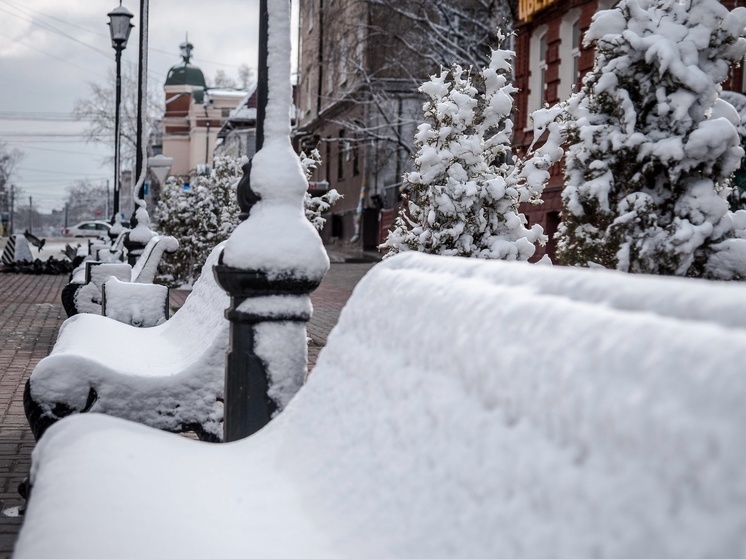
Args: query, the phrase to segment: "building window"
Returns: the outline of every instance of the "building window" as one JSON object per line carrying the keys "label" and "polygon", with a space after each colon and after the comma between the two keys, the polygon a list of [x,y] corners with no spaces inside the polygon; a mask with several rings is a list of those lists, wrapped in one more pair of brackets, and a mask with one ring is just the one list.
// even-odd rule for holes
{"label": "building window", "polygon": [[579,63],[580,59],[581,36],[579,19],[576,19],[572,26],[572,84],[578,86],[580,75]]}
{"label": "building window", "polygon": [[341,40],[339,49],[338,70],[338,84],[341,85],[345,84],[347,80],[347,73],[349,49],[348,34],[345,32]]}
{"label": "building window", "polygon": [[307,29],[309,33],[313,30],[314,24],[314,4],[313,0],[308,0],[308,5],[307,20],[308,24]]}
{"label": "building window", "polygon": [[563,18],[560,25],[560,42],[559,55],[560,59],[559,72],[559,81],[557,94],[560,100],[565,100],[572,94],[573,88],[577,89],[577,86],[580,80],[580,66],[581,42],[582,36],[580,26],[580,9],[574,9],[567,12]]}
{"label": "building window", "polygon": [[332,140],[330,136],[326,141],[325,169],[325,173],[327,182],[331,182],[331,170],[332,152],[331,148],[332,144]]}
{"label": "building window", "polygon": [[361,66],[365,65],[364,64],[363,57],[363,53],[365,38],[365,27],[362,25],[358,25],[357,29],[357,33],[355,49],[355,62]]}
{"label": "building window", "polygon": [[355,141],[352,147],[353,176],[358,176],[360,173],[360,146],[359,141]]}
{"label": "building window", "polygon": [[345,151],[344,146],[346,145],[345,138],[345,130],[341,129],[339,132],[339,139],[337,148],[337,177],[338,181],[344,180],[344,159],[345,161],[344,153]]}
{"label": "building window", "polygon": [[[530,39],[529,48],[529,86],[528,105],[527,110],[529,115],[536,110],[542,108],[546,98],[547,53],[547,25],[542,25],[533,31]],[[529,128],[531,123],[526,123]]]}
{"label": "building window", "polygon": [[310,114],[313,101],[313,95],[311,79],[311,68],[309,65],[306,69],[305,78],[306,89],[305,93],[306,101],[304,109],[305,109],[305,112]]}
{"label": "building window", "polygon": [[540,97],[539,109],[547,102],[546,96],[547,86],[546,78],[547,68],[548,68],[546,59],[547,51],[547,32],[541,35],[539,42],[539,65],[540,79],[539,83]]}

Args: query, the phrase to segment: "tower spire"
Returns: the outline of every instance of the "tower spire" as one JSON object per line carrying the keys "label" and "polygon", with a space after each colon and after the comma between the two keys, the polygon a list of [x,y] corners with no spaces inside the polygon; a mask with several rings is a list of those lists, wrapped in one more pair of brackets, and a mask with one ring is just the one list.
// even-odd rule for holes
{"label": "tower spire", "polygon": [[187,65],[191,58],[191,54],[194,47],[188,40],[188,32],[186,32],[186,36],[185,41],[180,46],[180,53],[185,65]]}

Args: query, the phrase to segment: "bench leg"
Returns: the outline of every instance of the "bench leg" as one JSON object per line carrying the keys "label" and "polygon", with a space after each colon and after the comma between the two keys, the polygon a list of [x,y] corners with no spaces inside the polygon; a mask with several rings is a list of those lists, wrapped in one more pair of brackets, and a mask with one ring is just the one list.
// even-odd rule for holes
{"label": "bench leg", "polygon": [[77,413],[84,413],[89,412],[98,397],[94,387],[90,388],[88,397],[85,406],[80,410],[76,410],[65,404],[59,403],[51,410],[51,415],[46,413],[39,403],[34,400],[31,394],[30,379],[26,382],[23,396],[24,410],[31,430],[37,442],[47,429],[52,425],[64,417]]}

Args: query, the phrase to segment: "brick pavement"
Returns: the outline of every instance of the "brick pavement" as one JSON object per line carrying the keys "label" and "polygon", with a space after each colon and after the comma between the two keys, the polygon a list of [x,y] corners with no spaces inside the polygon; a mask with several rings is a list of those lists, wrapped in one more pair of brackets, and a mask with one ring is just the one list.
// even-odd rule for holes
{"label": "brick pavement", "polygon": [[330,269],[318,289],[311,294],[314,311],[312,319],[308,324],[308,335],[311,339],[308,350],[309,356],[309,371],[315,364],[320,351],[326,343],[328,334],[337,322],[342,308],[351,295],[354,287],[371,267],[375,263],[332,263]]}
{"label": "brick pavement", "polygon": [[[49,353],[56,338],[59,327],[66,316],[60,302],[61,289],[67,282],[67,276],[38,276],[7,274],[0,274],[0,512],[19,505],[23,502],[17,492],[17,486],[27,475],[34,442],[33,436],[28,428],[22,405],[22,395],[25,382],[38,361]],[[22,518],[12,518],[0,513],[0,558],[10,557],[17,533],[22,522]]]}
{"label": "brick pavement", "polygon": [[[26,380],[37,363],[51,351],[60,326],[66,316],[60,302],[61,289],[67,282],[67,276],[41,276],[0,274],[0,511],[12,510],[23,502],[17,493],[17,486],[27,475],[34,443],[33,436],[28,428],[23,410],[22,397]],[[334,263],[321,285],[312,295],[314,315],[308,326],[309,343],[309,368],[313,367],[330,331],[337,322],[340,312],[358,282],[374,263]],[[9,558],[23,518],[8,517],[0,512],[0,559]],[[181,306],[188,292],[173,292],[170,303],[173,308]]]}

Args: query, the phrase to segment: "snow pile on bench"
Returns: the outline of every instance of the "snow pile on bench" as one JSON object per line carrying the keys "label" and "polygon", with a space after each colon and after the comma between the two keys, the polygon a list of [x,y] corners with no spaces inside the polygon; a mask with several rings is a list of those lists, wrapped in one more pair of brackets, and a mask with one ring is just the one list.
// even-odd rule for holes
{"label": "snow pile on bench", "polygon": [[746,405],[746,289],[739,285],[629,276],[613,272],[538,267],[519,263],[488,262],[405,253],[376,266],[357,287],[306,385],[278,418],[248,440],[217,446],[198,443],[106,416],[75,416],[54,426],[35,449],[32,471],[33,492],[14,558],[57,556],[125,558],[173,557],[474,558],[664,558],[741,557],[746,529]]}
{"label": "snow pile on bench", "polygon": [[123,282],[112,276],[103,284],[102,295],[102,315],[126,324],[139,327],[152,327],[164,323],[169,317],[169,290],[167,286],[154,284]]}
{"label": "snow pile on bench", "polygon": [[229,297],[215,282],[212,271],[222,249],[222,244],[213,250],[198,281],[182,308],[168,321],[152,328],[140,329],[99,315],[83,314],[72,316],[63,325],[51,354],[38,363],[30,378],[30,396],[43,410],[46,415],[55,416],[54,409],[60,404],[77,411],[84,410],[92,387],[98,396],[90,411],[104,413],[144,423],[160,429],[180,431],[185,426],[196,423],[215,437],[222,437],[222,404],[223,382],[229,325],[223,314],[229,305]]}

